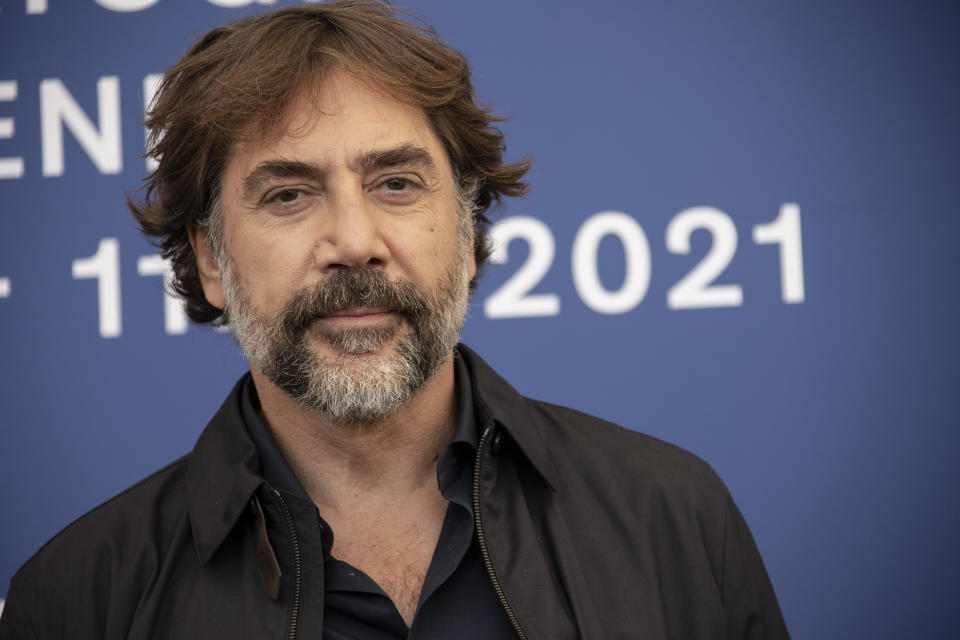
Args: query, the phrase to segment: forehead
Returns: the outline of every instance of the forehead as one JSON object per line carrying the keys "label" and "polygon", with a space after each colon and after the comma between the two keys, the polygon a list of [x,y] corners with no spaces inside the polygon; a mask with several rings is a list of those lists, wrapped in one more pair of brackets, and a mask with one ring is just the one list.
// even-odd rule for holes
{"label": "forehead", "polygon": [[427,149],[437,164],[449,170],[449,163],[443,146],[422,109],[396,98],[387,91],[344,71],[337,71],[311,89],[302,91],[290,104],[275,125],[251,131],[235,144],[228,159],[227,171],[238,163],[256,162],[270,156],[294,156],[308,157],[315,162],[337,162],[350,156],[402,145],[413,145]]}

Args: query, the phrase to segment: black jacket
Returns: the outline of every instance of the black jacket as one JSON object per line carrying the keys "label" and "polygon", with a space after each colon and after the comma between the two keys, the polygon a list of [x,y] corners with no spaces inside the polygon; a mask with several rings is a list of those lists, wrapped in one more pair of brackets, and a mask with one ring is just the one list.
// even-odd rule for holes
{"label": "black jacket", "polygon": [[[460,347],[471,374],[481,440],[473,485],[478,538],[492,581],[521,637],[546,640],[636,638],[653,639],[788,638],[776,599],[750,533],[721,481],[703,461],[675,447],[571,410],[523,398],[471,351]],[[200,437],[194,451],[77,520],[44,546],[13,578],[0,625],[0,639],[95,638],[320,638],[322,629],[323,563],[317,510],[311,502],[271,489],[260,476],[258,454],[241,422],[239,383]]]}

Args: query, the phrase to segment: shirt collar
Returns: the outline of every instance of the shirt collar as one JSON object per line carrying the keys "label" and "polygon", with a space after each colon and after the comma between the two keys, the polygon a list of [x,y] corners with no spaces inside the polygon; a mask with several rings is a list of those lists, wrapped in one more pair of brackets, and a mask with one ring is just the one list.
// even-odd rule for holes
{"label": "shirt collar", "polygon": [[194,541],[201,564],[206,564],[250,503],[250,499],[264,480],[258,470],[259,464],[257,449],[244,430],[240,429],[242,388],[250,374],[246,374],[236,385],[201,435],[188,459],[187,472],[187,501]]}
{"label": "shirt collar", "polygon": [[241,405],[241,414],[243,422],[259,454],[262,474],[267,483],[283,492],[309,500],[310,498],[283,456],[270,431],[260,418],[261,405],[252,378],[248,376],[242,390]]}
{"label": "shirt collar", "polygon": [[[263,478],[272,486],[286,493],[309,500],[310,498],[285,459],[268,428],[260,417],[261,406],[252,377],[246,376],[241,393],[241,414],[244,424],[259,454]],[[454,362],[457,415],[455,430],[447,449],[460,443],[470,446],[472,454],[477,449],[478,433],[474,412],[473,396],[469,370],[459,355],[455,355]],[[439,480],[442,488],[447,483],[443,473]]]}
{"label": "shirt collar", "polygon": [[[264,481],[264,466],[262,459],[272,449],[289,473],[286,483],[295,490],[300,484],[288,482],[292,473],[260,419],[250,420],[251,427],[244,428],[243,398],[246,385],[251,385],[249,372],[239,381],[201,435],[187,462],[187,502],[199,562],[206,564],[247,507],[253,494]],[[459,401],[458,415],[476,416],[474,422],[459,420],[453,439],[478,446],[480,429],[504,428],[551,487],[556,487],[556,472],[551,462],[547,441],[542,434],[543,410],[537,411],[468,348],[459,344],[455,358],[458,395],[466,380],[470,391],[469,400]],[[258,448],[250,434],[258,427],[267,437]],[[251,398],[250,410],[256,418],[256,405]],[[283,473],[278,471],[276,481],[282,482]],[[276,466],[270,466],[270,473],[274,473]]]}
{"label": "shirt collar", "polygon": [[454,434],[451,440],[451,444],[460,442],[468,444],[475,450],[479,439],[478,429],[476,425],[472,386],[469,370],[457,351],[454,352],[455,388],[458,415]]}
{"label": "shirt collar", "polygon": [[549,441],[543,433],[547,423],[553,419],[543,411],[548,405],[541,403],[532,403],[522,396],[473,351],[461,343],[457,348],[460,359],[466,363],[472,385],[474,410],[477,422],[477,433],[504,430],[519,447],[523,454],[554,491],[557,487],[557,473],[553,465],[549,451]]}

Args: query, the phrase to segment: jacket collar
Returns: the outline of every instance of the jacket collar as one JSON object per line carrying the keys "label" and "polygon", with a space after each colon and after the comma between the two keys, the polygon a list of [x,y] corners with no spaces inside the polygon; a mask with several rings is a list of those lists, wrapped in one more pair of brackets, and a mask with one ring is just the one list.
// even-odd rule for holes
{"label": "jacket collar", "polygon": [[240,379],[201,435],[190,456],[187,472],[187,503],[196,550],[201,563],[205,565],[235,525],[257,489],[263,482],[260,472],[259,454],[243,425],[241,410],[241,394],[249,373]]}
{"label": "jacket collar", "polygon": [[459,344],[456,349],[468,368],[473,386],[474,403],[478,414],[478,426],[481,432],[492,423],[499,425],[508,432],[525,456],[552,488],[557,489],[556,472],[550,457],[546,441],[542,432],[541,420],[528,401],[474,352],[463,344]]}
{"label": "jacket collar", "polygon": [[[206,564],[249,506],[253,494],[264,481],[260,471],[259,454],[244,425],[242,413],[242,393],[250,373],[241,378],[201,435],[190,456],[187,473],[187,503],[196,550],[201,563]],[[530,462],[552,487],[556,487],[556,472],[550,459],[538,416],[524,398],[473,351],[460,343],[456,351],[469,369],[479,431],[494,423],[506,430]]]}

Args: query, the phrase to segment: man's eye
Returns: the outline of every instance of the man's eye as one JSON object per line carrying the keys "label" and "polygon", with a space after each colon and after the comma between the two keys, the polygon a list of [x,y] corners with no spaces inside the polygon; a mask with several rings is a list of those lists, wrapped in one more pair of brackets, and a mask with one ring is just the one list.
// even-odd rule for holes
{"label": "man's eye", "polygon": [[299,190],[293,189],[285,189],[277,192],[268,199],[269,201],[278,202],[282,204],[292,203],[300,197],[301,193]]}
{"label": "man's eye", "polygon": [[404,178],[395,177],[397,178],[391,178],[387,180],[383,183],[385,187],[389,190],[394,191],[401,191],[407,188],[411,185],[410,181]]}

